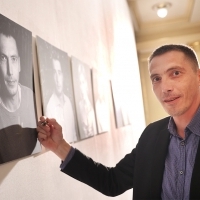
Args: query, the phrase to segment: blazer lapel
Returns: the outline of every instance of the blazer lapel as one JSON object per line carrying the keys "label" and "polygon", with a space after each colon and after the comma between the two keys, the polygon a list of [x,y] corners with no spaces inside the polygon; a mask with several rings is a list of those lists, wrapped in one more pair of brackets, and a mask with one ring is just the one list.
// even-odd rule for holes
{"label": "blazer lapel", "polygon": [[200,141],[199,143],[196,156],[193,172],[191,181],[190,192],[190,199],[200,199]]}
{"label": "blazer lapel", "polygon": [[154,158],[152,162],[153,162],[151,184],[151,195],[150,193],[151,199],[161,199],[161,195],[162,185],[163,176],[165,164],[166,154],[167,156],[169,142],[170,136],[168,129],[167,128],[160,132],[155,145]]}

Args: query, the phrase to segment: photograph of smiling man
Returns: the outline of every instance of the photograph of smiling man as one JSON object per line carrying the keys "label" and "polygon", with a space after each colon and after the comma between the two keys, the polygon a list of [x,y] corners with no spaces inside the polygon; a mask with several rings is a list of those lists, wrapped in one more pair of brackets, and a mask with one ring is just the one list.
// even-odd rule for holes
{"label": "photograph of smiling man", "polygon": [[41,149],[40,145],[37,140],[36,124],[37,120],[36,115],[35,102],[33,90],[33,82],[32,59],[32,36],[31,32],[0,14],[0,164],[39,152]]}

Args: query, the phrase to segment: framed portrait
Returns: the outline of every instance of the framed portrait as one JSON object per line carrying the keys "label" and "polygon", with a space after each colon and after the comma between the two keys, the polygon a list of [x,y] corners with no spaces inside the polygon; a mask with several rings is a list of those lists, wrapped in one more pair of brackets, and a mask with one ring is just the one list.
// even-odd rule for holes
{"label": "framed portrait", "polygon": [[129,95],[126,91],[126,87],[128,87],[122,83],[123,82],[118,79],[114,78],[111,81],[112,94],[113,98],[115,115],[116,125],[117,128],[125,126],[131,124],[131,112],[129,111],[133,110],[128,106],[132,105],[130,103],[130,99]]}
{"label": "framed portrait", "polygon": [[72,84],[72,74],[71,70],[70,59],[67,53],[57,48],[38,36],[36,38],[37,49],[39,68],[39,72],[42,98],[43,112],[44,115],[50,118],[55,118],[62,127],[63,133],[64,138],[69,142],[74,142],[79,140],[78,133],[76,114],[75,113],[74,96]]}
{"label": "framed portrait", "polygon": [[93,88],[94,102],[96,117],[97,125],[97,129],[98,133],[108,132],[107,131],[109,130],[110,119],[108,101],[107,96],[108,92],[108,88],[110,87],[108,79],[107,79],[100,73],[95,69],[93,67],[92,72],[92,78]]}
{"label": "framed portrait", "polygon": [[37,130],[36,132],[37,119],[35,99],[33,78],[32,55],[32,36],[31,32],[13,21],[0,14],[0,145],[0,164],[40,152],[41,151],[41,147],[37,139]]}
{"label": "framed portrait", "polygon": [[80,138],[83,139],[90,137],[91,137],[97,134],[96,123],[94,108],[92,91],[91,72],[90,67],[85,64],[81,61],[74,57],[71,58],[72,67],[73,85],[74,86],[75,102],[77,115]]}

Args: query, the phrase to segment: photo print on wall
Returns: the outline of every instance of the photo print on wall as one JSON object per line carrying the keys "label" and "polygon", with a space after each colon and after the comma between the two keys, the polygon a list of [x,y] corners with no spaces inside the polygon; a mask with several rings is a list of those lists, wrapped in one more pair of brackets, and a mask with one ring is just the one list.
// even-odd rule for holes
{"label": "photo print on wall", "polygon": [[73,87],[72,86],[72,76],[70,63],[70,59],[67,53],[61,50],[50,44],[41,38],[37,36],[36,39],[39,68],[40,83],[42,96],[43,110],[43,114],[50,118],[55,118],[62,127],[63,133],[63,137],[69,142],[74,142],[79,140],[77,122],[75,111]]}
{"label": "photo print on wall", "polygon": [[37,119],[33,79],[32,56],[32,35],[30,31],[17,24],[4,16],[0,14],[0,164],[4,163],[30,155],[37,153],[41,151],[41,146],[37,139],[37,130],[36,132]]}
{"label": "photo print on wall", "polygon": [[94,68],[92,70],[92,75],[93,91],[94,99],[95,111],[96,115],[97,127],[98,133],[108,132],[107,131],[109,130],[110,118],[109,113],[108,98],[107,100],[108,89],[110,85],[108,79],[107,79]]}
{"label": "photo print on wall", "polygon": [[133,110],[129,107],[130,103],[130,98],[125,88],[128,86],[126,85],[124,85],[122,81],[120,81],[119,77],[118,79],[114,77],[111,81],[112,94],[113,98],[114,108],[115,114],[116,126],[117,128],[132,124],[131,123],[131,110]]}
{"label": "photo print on wall", "polygon": [[86,138],[91,137],[97,134],[96,126],[96,122],[94,110],[93,98],[92,94],[91,71],[89,67],[81,61],[74,57],[71,58],[72,68],[72,73],[74,90],[75,98],[75,102],[77,114],[78,124],[80,136],[81,140]]}

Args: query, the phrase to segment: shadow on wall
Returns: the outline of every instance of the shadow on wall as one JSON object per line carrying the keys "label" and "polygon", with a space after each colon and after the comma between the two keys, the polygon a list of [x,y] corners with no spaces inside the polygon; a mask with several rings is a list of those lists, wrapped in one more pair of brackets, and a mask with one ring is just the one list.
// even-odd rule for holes
{"label": "shadow on wall", "polygon": [[[19,160],[18,159],[22,158],[26,159],[26,157],[31,155],[36,147],[38,142],[37,139],[37,132],[35,128],[23,128],[19,125],[12,125],[0,130],[0,165],[1,169],[0,178],[0,183],[3,183],[2,182],[7,175],[9,173]],[[14,132],[11,130],[15,130]]]}

